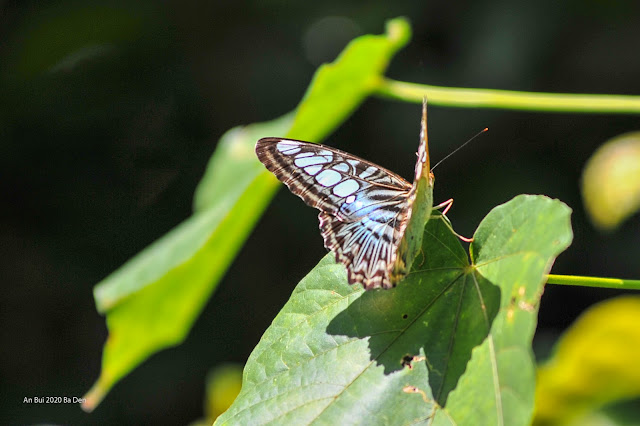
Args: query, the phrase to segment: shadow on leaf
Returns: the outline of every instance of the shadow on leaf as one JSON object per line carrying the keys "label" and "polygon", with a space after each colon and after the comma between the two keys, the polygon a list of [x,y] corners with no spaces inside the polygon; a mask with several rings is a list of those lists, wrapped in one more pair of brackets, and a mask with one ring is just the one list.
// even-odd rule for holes
{"label": "shadow on leaf", "polygon": [[411,369],[419,362],[426,364],[426,376],[418,380],[426,389],[426,383],[430,389],[429,396],[443,406],[450,391],[454,389],[470,358],[472,349],[481,343],[487,336],[499,306],[500,290],[470,267],[467,256],[457,239],[443,224],[441,220],[430,220],[425,230],[424,247],[425,256],[421,264],[419,260],[410,275],[392,291],[381,290],[364,292],[331,320],[325,331],[330,335],[368,341],[371,365],[383,366],[385,376],[404,369]]}

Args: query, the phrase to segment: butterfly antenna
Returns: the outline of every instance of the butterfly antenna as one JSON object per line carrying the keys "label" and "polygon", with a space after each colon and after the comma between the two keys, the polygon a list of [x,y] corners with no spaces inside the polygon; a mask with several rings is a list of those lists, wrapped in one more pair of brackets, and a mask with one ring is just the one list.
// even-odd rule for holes
{"label": "butterfly antenna", "polygon": [[433,171],[437,166],[457,152],[483,133],[488,131],[490,129],[486,128],[485,128],[479,132],[464,143],[453,151],[447,155],[435,164],[431,170]]}

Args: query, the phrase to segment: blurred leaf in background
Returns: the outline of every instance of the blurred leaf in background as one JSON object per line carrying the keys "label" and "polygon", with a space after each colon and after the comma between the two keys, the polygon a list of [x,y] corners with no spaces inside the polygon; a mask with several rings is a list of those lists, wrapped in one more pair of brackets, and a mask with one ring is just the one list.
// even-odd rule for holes
{"label": "blurred leaf in background", "polygon": [[333,64],[325,65],[318,70],[304,98],[295,113],[269,122],[233,129],[224,135],[196,192],[194,215],[132,259],[96,286],[95,297],[99,311],[106,315],[110,335],[105,345],[102,372],[97,382],[87,394],[83,407],[90,411],[94,409],[113,385],[152,353],[183,341],[195,320],[277,188],[277,180],[266,171],[255,156],[253,148],[258,138],[279,135],[316,141],[334,130],[374,88],[394,53],[409,40],[410,30],[408,23],[400,18],[387,23],[387,34],[379,36],[367,35],[354,40]]}
{"label": "blurred leaf in background", "polygon": [[598,148],[589,160],[584,169],[582,183],[582,191],[585,207],[595,225],[602,230],[610,231],[616,228],[626,219],[637,212],[640,207],[640,132],[633,132],[618,136],[608,141]]}
{"label": "blurred leaf in background", "polygon": [[204,409],[205,417],[192,423],[191,426],[209,426],[223,413],[229,408],[241,390],[242,382],[242,366],[238,364],[223,364],[216,367],[208,373],[206,380],[206,385]]}
{"label": "blurred leaf in background", "polygon": [[584,424],[596,411],[608,404],[640,397],[640,328],[637,323],[640,318],[640,297],[629,295],[602,302],[590,308],[565,332],[556,345],[552,357],[539,367],[536,391],[535,425],[544,425]]}

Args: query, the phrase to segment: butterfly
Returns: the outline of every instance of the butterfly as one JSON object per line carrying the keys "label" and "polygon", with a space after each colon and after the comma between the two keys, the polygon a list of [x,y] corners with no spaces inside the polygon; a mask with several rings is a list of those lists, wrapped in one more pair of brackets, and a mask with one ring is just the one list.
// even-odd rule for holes
{"label": "butterfly", "polygon": [[[419,145],[413,185],[398,175],[380,166],[340,150],[323,145],[290,139],[268,137],[260,139],[256,144],[255,150],[258,158],[274,175],[307,204],[320,210],[319,218],[321,233],[326,248],[335,253],[336,261],[346,265],[348,284],[361,283],[365,290],[392,288],[407,275],[421,247],[424,226],[430,218],[433,207],[434,176],[430,168],[427,134],[426,99],[423,104]],[[451,204],[451,199],[435,208]]]}

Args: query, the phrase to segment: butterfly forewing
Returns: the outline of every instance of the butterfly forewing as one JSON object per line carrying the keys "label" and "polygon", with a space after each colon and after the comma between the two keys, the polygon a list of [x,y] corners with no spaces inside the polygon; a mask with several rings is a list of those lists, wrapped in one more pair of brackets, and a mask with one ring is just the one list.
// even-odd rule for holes
{"label": "butterfly forewing", "polygon": [[377,165],[339,150],[325,146],[299,141],[276,138],[265,138],[257,142],[256,151],[258,157],[292,192],[300,197],[308,204],[321,210],[319,217],[322,234],[326,248],[335,252],[337,260],[347,266],[349,284],[360,282],[367,288],[388,288],[393,285],[388,278],[388,268],[393,262],[400,237],[399,229],[407,210],[407,197],[412,185],[401,177]]}
{"label": "butterfly forewing", "polygon": [[352,200],[351,196],[374,187],[408,191],[412,186],[399,176],[372,163],[336,149],[321,145],[300,141],[277,138],[262,138],[256,145],[256,153],[261,162],[297,195],[311,206],[327,212],[337,212],[343,202]]}

